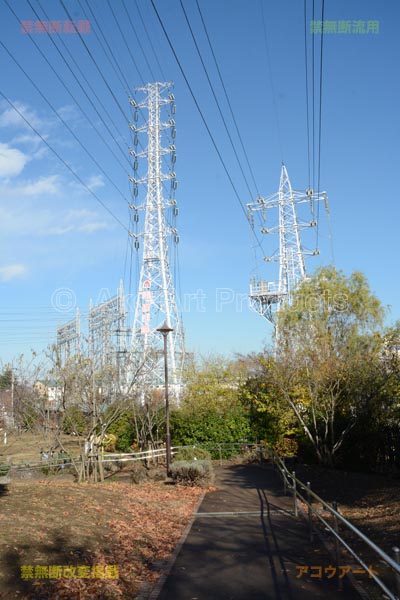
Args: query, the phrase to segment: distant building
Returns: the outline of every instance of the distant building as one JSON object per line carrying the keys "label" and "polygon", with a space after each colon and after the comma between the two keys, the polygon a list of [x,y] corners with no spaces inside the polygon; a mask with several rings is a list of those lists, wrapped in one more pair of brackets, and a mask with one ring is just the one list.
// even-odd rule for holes
{"label": "distant building", "polygon": [[62,388],[60,384],[55,381],[49,380],[37,380],[34,384],[34,389],[40,397],[46,400],[45,409],[51,411],[56,411],[60,410],[61,406],[62,396]]}

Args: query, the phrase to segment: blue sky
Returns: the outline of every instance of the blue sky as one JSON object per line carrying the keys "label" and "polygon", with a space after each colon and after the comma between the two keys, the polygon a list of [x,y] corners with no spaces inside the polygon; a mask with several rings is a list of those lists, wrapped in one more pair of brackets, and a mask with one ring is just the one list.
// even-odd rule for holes
{"label": "blue sky", "polygon": [[[399,161],[400,87],[398,61],[400,41],[398,31],[400,8],[394,2],[326,0],[325,21],[379,21],[379,33],[324,35],[321,186],[329,195],[336,267],[348,272],[362,269],[383,304],[392,306],[391,319],[400,318],[397,234],[400,213],[396,183]],[[73,290],[71,302],[87,313],[89,302],[115,293],[122,277],[129,286],[125,261],[127,234],[0,97],[0,345],[0,357],[3,363],[32,348],[39,351],[55,339],[56,326],[73,317],[73,312],[55,310],[52,301],[60,288]],[[259,351],[270,337],[270,325],[248,309],[244,299],[254,267],[250,229],[214,149],[148,0],[137,0],[165,77],[175,82],[177,163],[180,247],[180,274],[187,347],[202,354]],[[308,182],[305,83],[303,2],[296,0],[249,0],[200,0],[200,4],[261,195],[277,192],[282,154],[295,190],[306,189]],[[4,3],[0,4],[1,40],[127,199],[131,193],[126,171],[102,142],[62,84],[62,80],[126,167],[127,163],[45,33],[32,33],[32,38],[55,69],[58,79]],[[1,92],[9,98],[97,196],[128,228],[128,211],[126,203],[61,122],[0,45]],[[95,31],[105,35],[132,90],[153,78],[119,0],[111,4],[144,80],[139,75],[124,44],[106,0],[89,2],[98,23],[89,14],[86,1],[64,0],[74,21],[90,19],[91,33],[82,35],[128,118],[128,96],[97,42]],[[178,0],[155,2],[243,203],[252,201],[236,162],[195,49]],[[116,124],[115,137],[126,150],[131,141],[126,120],[76,34],[51,35],[59,46],[63,41],[82,70],[83,76],[71,65],[84,89],[89,83]],[[183,0],[245,170],[248,173],[193,0]],[[164,80],[144,32],[133,0],[124,0],[156,79]],[[40,0],[48,19],[35,0],[31,2],[43,20],[68,21],[61,3],[55,0]],[[331,261],[327,222],[321,214],[321,256],[306,263],[309,271]],[[280,125],[278,133],[261,20],[261,1],[265,16],[273,82]],[[20,21],[38,21],[26,0],[13,0],[12,6]],[[277,277],[277,271],[266,265],[263,274],[268,281]],[[104,111],[91,92],[87,91],[102,115]],[[315,36],[317,67],[320,36]],[[315,20],[319,18],[321,3],[317,0]],[[308,1],[308,28],[310,32],[311,5]],[[217,299],[227,299],[218,312]],[[196,293],[203,303],[196,306]]]}

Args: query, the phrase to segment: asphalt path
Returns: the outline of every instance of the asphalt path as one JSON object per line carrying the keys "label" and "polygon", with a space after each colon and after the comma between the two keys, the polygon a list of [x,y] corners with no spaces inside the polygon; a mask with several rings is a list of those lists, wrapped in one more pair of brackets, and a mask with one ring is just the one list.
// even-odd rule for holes
{"label": "asphalt path", "polygon": [[236,465],[217,468],[216,490],[206,494],[187,537],[158,597],[159,600],[308,600],[312,598],[329,600],[338,599],[355,599],[359,597],[345,577],[341,578],[343,590],[339,590],[339,575],[343,574],[316,537],[310,542],[308,527],[304,519],[293,515],[293,497],[283,495],[282,484],[270,465]]}

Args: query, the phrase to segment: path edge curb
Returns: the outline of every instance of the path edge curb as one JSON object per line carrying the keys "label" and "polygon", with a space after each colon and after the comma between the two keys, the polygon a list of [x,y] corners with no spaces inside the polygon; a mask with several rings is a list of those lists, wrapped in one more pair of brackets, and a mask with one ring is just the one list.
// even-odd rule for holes
{"label": "path edge curb", "polygon": [[171,571],[186,540],[189,534],[199,509],[207,492],[205,489],[200,496],[194,508],[191,516],[184,530],[182,535],[170,557],[165,567],[161,569],[161,575],[150,591],[144,589],[140,591],[137,597],[137,600],[157,600]]}

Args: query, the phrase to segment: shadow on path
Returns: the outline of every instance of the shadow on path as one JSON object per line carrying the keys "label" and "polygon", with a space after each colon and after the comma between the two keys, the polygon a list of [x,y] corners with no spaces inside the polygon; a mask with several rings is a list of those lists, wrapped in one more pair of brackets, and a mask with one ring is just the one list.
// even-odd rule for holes
{"label": "shadow on path", "polygon": [[327,567],[331,565],[331,559],[318,543],[310,544],[307,526],[300,517],[296,519],[292,516],[293,498],[283,496],[281,485],[271,466],[247,465],[236,465],[217,468],[216,491],[206,494],[190,532],[160,593],[159,600],[261,600],[269,599],[284,600],[305,600],[311,598],[330,600],[335,598],[352,599],[357,597],[356,592],[345,584],[343,591],[338,591],[338,578],[327,579],[325,574],[319,579],[304,575],[298,578],[300,566]]}

